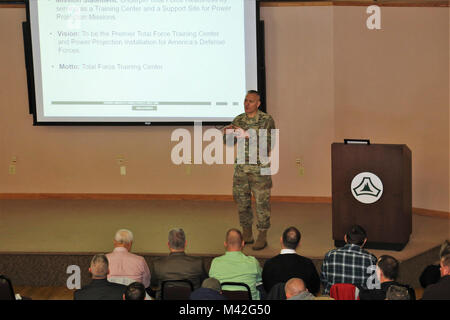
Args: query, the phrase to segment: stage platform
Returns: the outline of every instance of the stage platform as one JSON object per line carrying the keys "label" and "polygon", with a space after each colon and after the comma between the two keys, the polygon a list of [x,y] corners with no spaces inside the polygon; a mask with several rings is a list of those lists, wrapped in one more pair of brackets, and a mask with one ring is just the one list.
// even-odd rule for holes
{"label": "stage platform", "polygon": [[[186,250],[187,254],[203,256],[208,264],[212,258],[224,253],[224,239],[226,231],[230,228],[239,228],[236,206],[233,201],[143,200],[63,200],[41,199],[39,200],[0,200],[0,273],[8,274],[17,285],[42,286],[64,286],[67,276],[66,271],[67,265],[79,265],[83,272],[83,279],[88,279],[87,268],[92,254],[110,252],[112,248],[112,240],[116,230],[123,228],[130,229],[134,234],[135,240],[132,251],[144,256],[148,261],[155,257],[168,254],[167,241],[167,232],[174,227],[181,227],[186,231],[188,245]],[[315,204],[274,202],[272,206],[272,226],[268,233],[268,247],[260,251],[253,251],[250,246],[245,246],[244,253],[257,257],[263,265],[265,260],[279,253],[281,234],[285,228],[292,225],[297,227],[302,233],[301,245],[297,253],[312,258],[319,270],[325,252],[333,248],[331,220],[331,204]],[[409,265],[417,269],[413,275],[408,271],[410,282],[416,278],[418,270],[424,266],[437,260],[437,247],[446,239],[450,238],[450,220],[417,215],[413,215],[413,232],[407,246],[401,252],[393,251],[369,250],[376,255],[389,254],[401,261],[403,266]]]}

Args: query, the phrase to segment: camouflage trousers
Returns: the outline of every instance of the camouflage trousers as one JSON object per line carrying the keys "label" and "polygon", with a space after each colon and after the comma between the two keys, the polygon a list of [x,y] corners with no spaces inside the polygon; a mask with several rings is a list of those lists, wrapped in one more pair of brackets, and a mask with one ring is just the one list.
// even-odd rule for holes
{"label": "camouflage trousers", "polygon": [[270,228],[270,215],[271,211],[270,200],[270,196],[272,184],[271,175],[264,176],[254,170],[249,171],[237,166],[235,169],[233,179],[233,197],[238,207],[239,218],[241,227],[253,227],[252,193],[255,199],[256,205],[257,226],[256,224],[257,230],[266,230]]}

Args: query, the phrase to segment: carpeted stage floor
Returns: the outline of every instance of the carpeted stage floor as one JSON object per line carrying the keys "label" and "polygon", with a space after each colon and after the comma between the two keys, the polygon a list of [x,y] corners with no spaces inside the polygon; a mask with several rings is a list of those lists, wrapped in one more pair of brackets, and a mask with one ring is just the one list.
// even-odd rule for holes
{"label": "carpeted stage floor", "polygon": [[[112,250],[112,241],[115,231],[120,228],[127,228],[133,231],[135,238],[133,252],[148,256],[167,255],[167,232],[174,227],[182,227],[186,232],[188,245],[186,250],[188,254],[212,257],[225,253],[223,243],[227,229],[240,226],[234,202],[206,201],[122,200],[0,200],[0,257],[23,256],[49,254],[53,255],[90,255],[94,253],[104,253]],[[272,203],[272,225],[268,234],[268,247],[260,251],[254,251],[247,245],[243,252],[263,260],[278,254],[280,247],[280,237],[284,229],[291,225],[298,227],[302,234],[301,246],[297,252],[319,262],[327,251],[333,248],[331,217],[331,204],[278,203]],[[402,261],[426,254],[450,237],[450,220],[423,216],[413,215],[413,232],[407,246],[402,252],[371,250],[375,255],[389,254]],[[18,263],[11,260],[8,270]],[[434,253],[426,259],[437,260]]]}
{"label": "carpeted stage floor", "polygon": [[[187,252],[196,255],[219,255],[224,253],[223,241],[227,229],[240,226],[234,202],[198,201],[94,200],[0,200],[0,252],[28,252],[77,253],[109,252],[112,248],[112,239],[116,230],[120,228],[127,228],[133,231],[135,237],[134,252],[158,255],[167,253],[167,233],[173,227],[182,227],[186,232],[188,243]],[[330,204],[272,203],[272,226],[268,234],[268,247],[261,251],[253,251],[249,246],[244,249],[246,253],[265,259],[277,254],[280,248],[280,237],[284,229],[291,225],[298,227],[302,234],[300,253],[311,258],[321,259],[325,253],[333,247]],[[449,238],[450,220],[413,215],[413,232],[408,245],[402,252],[372,250],[377,255],[388,253],[400,260],[404,260],[433,248]]]}

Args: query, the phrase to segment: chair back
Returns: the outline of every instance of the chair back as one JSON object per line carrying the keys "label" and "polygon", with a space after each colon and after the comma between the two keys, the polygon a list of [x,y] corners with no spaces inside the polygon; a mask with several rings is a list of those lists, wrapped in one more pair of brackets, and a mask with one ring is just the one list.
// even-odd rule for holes
{"label": "chair back", "polygon": [[272,287],[267,295],[265,300],[286,300],[285,287],[285,283],[283,282],[281,282],[276,284]]}
{"label": "chair back", "polygon": [[247,284],[240,282],[222,282],[221,285],[222,289],[225,286],[234,286],[244,288],[245,290],[222,290],[223,295],[229,300],[252,300],[252,296],[250,288]]}
{"label": "chair back", "polygon": [[10,280],[6,277],[2,275],[0,275],[0,300],[16,300],[12,284]]}
{"label": "chair back", "polygon": [[359,300],[359,290],[355,285],[347,283],[337,283],[339,284],[334,284],[330,289],[330,297],[336,300]]}
{"label": "chair back", "polygon": [[170,280],[162,281],[161,286],[161,300],[189,300],[191,292],[195,289],[191,281],[187,279],[183,279],[181,280]]}

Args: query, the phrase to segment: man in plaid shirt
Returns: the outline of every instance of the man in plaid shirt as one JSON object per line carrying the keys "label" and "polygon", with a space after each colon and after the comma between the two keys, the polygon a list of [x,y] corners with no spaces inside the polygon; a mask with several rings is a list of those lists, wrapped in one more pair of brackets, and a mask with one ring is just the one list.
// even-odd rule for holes
{"label": "man in plaid shirt", "polygon": [[360,225],[354,225],[348,233],[344,237],[346,244],[344,247],[332,250],[327,253],[324,258],[320,277],[324,287],[324,294],[329,295],[332,284],[341,283],[349,283],[359,287],[366,288],[367,279],[373,274],[373,269],[367,269],[371,266],[376,266],[377,259],[374,255],[362,249],[367,240],[366,232]]}

